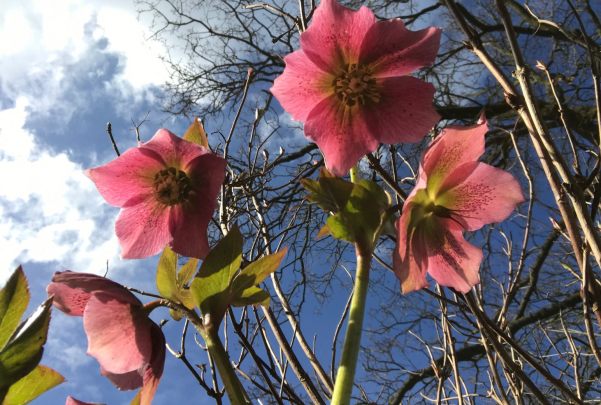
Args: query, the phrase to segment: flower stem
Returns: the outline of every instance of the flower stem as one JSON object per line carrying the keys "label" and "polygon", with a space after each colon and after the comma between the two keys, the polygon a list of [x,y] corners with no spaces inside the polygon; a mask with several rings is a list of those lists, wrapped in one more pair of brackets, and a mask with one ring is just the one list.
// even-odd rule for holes
{"label": "flower stem", "polygon": [[357,265],[357,269],[347,328],[343,348],[341,361],[337,371],[332,400],[331,404],[342,405],[349,405],[353,387],[356,365],[359,351],[369,280],[369,272],[371,260],[371,250],[365,251],[361,247],[359,243],[356,244]]}
{"label": "flower stem", "polygon": [[234,370],[230,361],[229,356],[222,344],[217,331],[215,328],[204,328],[202,335],[208,350],[216,365],[228,396],[232,404],[251,404],[248,395],[239,380]]}

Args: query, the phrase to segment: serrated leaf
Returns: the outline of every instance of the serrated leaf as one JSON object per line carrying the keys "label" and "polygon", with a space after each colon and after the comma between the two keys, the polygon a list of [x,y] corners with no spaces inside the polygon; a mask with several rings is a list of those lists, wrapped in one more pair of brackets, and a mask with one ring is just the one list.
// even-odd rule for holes
{"label": "serrated leaf", "polygon": [[233,299],[231,305],[238,307],[249,305],[261,305],[265,307],[268,307],[270,303],[270,295],[265,291],[258,287],[254,286],[244,290],[241,296]]}
{"label": "serrated leaf", "polygon": [[52,299],[50,298],[40,305],[34,314],[19,326],[0,353],[0,389],[10,386],[33,370],[38,364],[42,356],[43,350],[43,346],[46,341],[48,329]]}
{"label": "serrated leaf", "polygon": [[176,281],[177,261],[177,254],[171,250],[171,248],[167,246],[163,251],[160,257],[157,268],[156,280],[157,290],[162,297],[169,299],[173,299],[176,297],[177,287]]}
{"label": "serrated leaf", "polygon": [[216,326],[220,323],[230,302],[230,296],[229,289],[231,281],[240,267],[242,259],[242,249],[243,245],[242,236],[238,228],[235,225],[226,236],[210,251],[202,265],[197,276],[192,282],[191,286],[192,296],[196,304],[204,315],[210,315],[212,321]]}
{"label": "serrated leaf", "polygon": [[278,252],[263,257],[251,263],[247,266],[234,278],[231,289],[232,297],[236,299],[244,296],[245,290],[260,284],[267,276],[276,271],[287,252],[287,247]]}
{"label": "serrated leaf", "polygon": [[21,266],[19,266],[13,273],[5,285],[0,291],[0,348],[3,348],[11,335],[19,324],[20,320],[28,305],[30,297],[27,280]]}
{"label": "serrated leaf", "polygon": [[195,118],[193,122],[189,127],[184,135],[183,139],[187,141],[195,143],[208,149],[208,139],[200,118]]}
{"label": "serrated leaf", "polygon": [[11,385],[1,405],[23,405],[29,403],[40,395],[58,385],[64,382],[64,377],[53,369],[42,365],[39,365],[27,375]]}

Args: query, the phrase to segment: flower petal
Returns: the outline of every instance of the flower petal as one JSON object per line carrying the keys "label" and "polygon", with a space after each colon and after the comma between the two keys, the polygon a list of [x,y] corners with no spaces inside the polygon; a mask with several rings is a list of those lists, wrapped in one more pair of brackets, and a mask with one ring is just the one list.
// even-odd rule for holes
{"label": "flower petal", "polygon": [[142,258],[154,255],[160,252],[172,239],[169,230],[169,214],[170,208],[162,205],[156,201],[154,195],[147,197],[136,205],[122,209],[115,225],[116,233],[119,239],[122,249],[122,258]]}
{"label": "flower petal", "polygon": [[55,307],[68,314],[74,316],[82,316],[85,308],[92,293],[100,291],[117,299],[135,306],[142,306],[142,304],[134,295],[121,285],[106,278],[94,274],[80,273],[68,271],[64,272],[56,272],[47,288],[48,295],[54,295],[53,303]]}
{"label": "flower petal", "polygon": [[[458,167],[450,177],[464,180],[447,190],[448,183],[443,184],[443,192],[439,199],[444,207],[453,211],[453,215],[457,216],[466,230],[476,230],[487,224],[503,221],[511,214],[518,204],[525,200],[518,182],[510,173],[484,163],[479,163],[474,167],[469,164]],[[467,170],[468,174],[460,173]]]}
{"label": "flower petal", "polygon": [[443,182],[447,181],[447,177],[456,170],[455,169],[464,164],[477,161],[484,152],[485,144],[484,138],[488,128],[485,121],[484,123],[468,127],[447,127],[438,138],[436,138],[425,153],[422,162],[423,171],[427,178],[428,190],[431,196],[435,196],[438,192]]}
{"label": "flower petal", "polygon": [[152,195],[153,191],[153,185],[154,175],[164,167],[162,160],[156,153],[150,153],[140,148],[133,148],[128,150],[120,156],[112,161],[102,166],[86,170],[86,174],[95,184],[102,197],[110,204],[114,206],[121,207],[125,206],[130,200],[140,196]]}
{"label": "flower petal", "polygon": [[272,87],[271,91],[278,100],[282,106],[295,120],[304,122],[311,111],[318,103],[332,94],[333,88],[331,84],[333,79],[332,75],[323,71],[312,62],[302,50],[298,50],[286,56],[284,59],[286,66],[282,74],[276,78]]}
{"label": "flower petal", "polygon": [[147,150],[155,153],[163,159],[165,167],[173,167],[179,169],[183,168],[192,160],[199,156],[209,152],[209,150],[191,142],[186,141],[170,132],[169,130],[163,128],[158,130],[152,138],[147,142],[141,145],[139,149]]}
{"label": "flower petal", "polygon": [[463,238],[461,226],[452,220],[448,219],[438,219],[438,229],[429,231],[424,242],[428,257],[427,272],[441,285],[453,288],[462,293],[467,293],[475,285],[479,283],[479,268],[483,255],[481,249],[474,246]]}
{"label": "flower petal", "polygon": [[428,286],[426,278],[427,258],[420,236],[415,227],[410,227],[412,211],[410,197],[405,203],[402,215],[397,222],[397,244],[393,254],[393,268],[396,275],[400,279],[402,293],[405,294],[412,291],[416,291]]}
{"label": "flower petal", "polygon": [[310,59],[323,70],[332,73],[350,63],[357,63],[363,39],[370,28],[376,21],[373,12],[366,7],[361,7],[357,12],[339,4],[334,0],[322,0],[315,12],[310,25],[300,36],[301,47]]}
{"label": "flower petal", "polygon": [[440,118],[433,106],[432,101],[435,89],[433,85],[412,77],[406,76],[384,79],[379,83],[381,88],[381,99],[377,104],[364,106],[365,112],[365,120],[370,133],[378,140],[383,143],[392,144],[403,142],[418,142],[429,132]]}
{"label": "flower petal", "polygon": [[151,405],[154,396],[163,372],[165,357],[165,338],[160,328],[156,324],[152,323],[151,330],[152,345],[153,347],[152,357],[148,365],[145,370],[143,378],[143,386],[140,397],[141,397],[140,405]]}
{"label": "flower petal", "polygon": [[107,371],[101,367],[101,375],[106,377],[120,390],[132,390],[141,387],[143,384],[143,379],[140,370],[135,370],[121,374],[117,374],[111,373]]}
{"label": "flower petal", "polygon": [[369,29],[361,45],[360,63],[371,65],[377,77],[403,76],[409,74],[418,69],[432,64],[437,54],[439,47],[441,30],[433,27],[417,31],[408,30],[400,18],[378,22]]}
{"label": "flower petal", "polygon": [[96,292],[91,296],[85,309],[83,317],[84,327],[88,340],[88,354],[95,357],[105,371],[112,374],[122,374],[141,369],[150,361],[152,353],[152,343],[150,330],[151,322],[147,317],[142,308],[133,306],[129,303],[118,300],[114,296],[100,292]]}
{"label": "flower petal", "polygon": [[334,174],[338,176],[343,176],[357,163],[362,156],[375,150],[379,144],[366,125],[363,113],[358,106],[352,108],[342,107],[335,97],[330,97],[317,105],[311,112],[305,124],[305,134],[318,145],[325,158],[326,167]]}
{"label": "flower petal", "polygon": [[84,402],[72,397],[73,396],[68,396],[66,400],[66,401],[65,405],[100,405],[97,403],[92,403]]}
{"label": "flower petal", "polygon": [[209,251],[207,235],[207,228],[215,208],[217,196],[225,176],[225,160],[213,154],[209,154],[196,158],[190,165],[188,169],[194,188],[194,192],[190,201],[171,207],[169,221],[169,229],[173,239],[170,244],[174,252],[184,256],[200,258],[205,258]]}

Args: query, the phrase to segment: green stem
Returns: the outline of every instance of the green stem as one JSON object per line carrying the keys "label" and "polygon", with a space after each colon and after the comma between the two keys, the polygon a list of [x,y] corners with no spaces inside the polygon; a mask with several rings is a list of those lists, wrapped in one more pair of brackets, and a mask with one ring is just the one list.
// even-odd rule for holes
{"label": "green stem", "polygon": [[206,328],[201,333],[206,344],[209,352],[216,365],[228,396],[232,404],[251,404],[248,395],[239,380],[234,370],[230,361],[229,356],[222,344],[217,331],[215,328]]}
{"label": "green stem", "polygon": [[369,272],[372,254],[370,249],[366,252],[361,247],[359,243],[356,244],[357,265],[357,269],[350,310],[348,324],[345,337],[341,361],[337,371],[332,400],[331,404],[341,405],[345,405],[350,403],[354,380],[356,365],[359,351],[369,280]]}

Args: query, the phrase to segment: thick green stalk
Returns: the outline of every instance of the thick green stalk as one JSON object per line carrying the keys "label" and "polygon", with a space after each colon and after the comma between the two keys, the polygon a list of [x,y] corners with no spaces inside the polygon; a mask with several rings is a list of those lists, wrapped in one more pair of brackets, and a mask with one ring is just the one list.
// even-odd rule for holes
{"label": "thick green stalk", "polygon": [[216,365],[228,396],[232,404],[250,404],[249,398],[244,388],[240,382],[234,370],[230,361],[229,356],[222,344],[216,329],[212,328],[206,328],[201,333],[206,344],[209,352]]}
{"label": "thick green stalk", "polygon": [[349,317],[340,364],[337,371],[332,400],[331,404],[342,405],[349,404],[353,387],[356,366],[360,345],[369,279],[369,272],[371,260],[371,250],[365,252],[357,243],[356,247],[357,263],[357,269],[351,304],[350,308]]}

